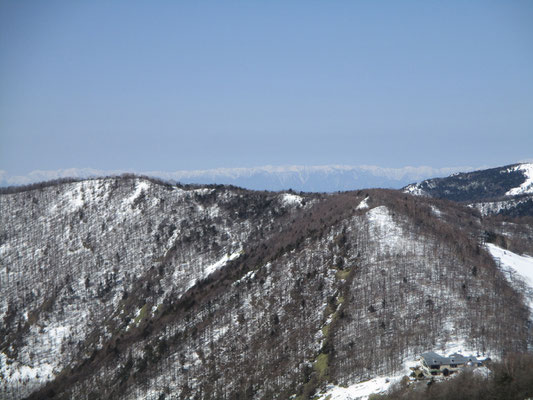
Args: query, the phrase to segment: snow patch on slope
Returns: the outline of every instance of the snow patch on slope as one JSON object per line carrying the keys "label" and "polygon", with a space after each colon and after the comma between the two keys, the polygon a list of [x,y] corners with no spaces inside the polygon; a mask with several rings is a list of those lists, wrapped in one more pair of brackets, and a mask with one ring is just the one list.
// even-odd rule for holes
{"label": "snow patch on slope", "polygon": [[281,197],[281,201],[283,205],[290,206],[298,206],[302,205],[302,197],[300,196],[288,193],[284,193]]}
{"label": "snow patch on slope", "polygon": [[387,377],[379,377],[344,388],[339,386],[328,386],[327,390],[324,394],[319,394],[319,400],[343,400],[368,399],[369,396],[373,394],[377,394],[386,392],[392,384],[397,382],[401,379],[403,375],[391,378]]}
{"label": "snow patch on slope", "polygon": [[483,216],[496,214],[516,208],[523,203],[530,201],[530,198],[520,199],[512,199],[500,201],[487,202],[483,202],[468,204],[469,207],[477,209]]}
{"label": "snow patch on slope", "polygon": [[[533,257],[527,256],[522,256],[501,248],[488,242],[487,248],[495,260],[499,262],[503,271],[506,272],[506,276],[513,273],[518,274],[521,279],[528,285],[531,290],[533,290]],[[529,301],[529,306],[532,311],[533,309],[533,300],[530,296]]]}
{"label": "snow patch on slope", "polygon": [[427,196],[427,193],[423,190],[421,189],[419,184],[417,183],[415,184],[411,184],[405,187],[406,188],[402,191],[405,193],[406,193],[417,196]]}
{"label": "snow patch on slope", "polygon": [[46,382],[54,378],[53,366],[47,363],[43,363],[35,365],[26,365],[14,360],[8,358],[4,353],[0,353],[0,382],[4,382],[9,385],[19,384],[24,385],[30,383],[34,386],[40,382]]}
{"label": "snow patch on slope", "polygon": [[413,358],[404,360],[402,371],[394,376],[380,376],[345,387],[332,385],[328,385],[325,392],[318,394],[318,400],[367,400],[371,394],[382,394],[388,391],[392,385],[399,382],[404,376],[408,376],[411,372],[410,368],[418,365],[418,361]]}
{"label": "snow patch on slope", "polygon": [[68,188],[58,199],[58,201],[53,203],[48,211],[48,215],[52,216],[58,213],[74,213],[88,204],[97,202],[102,200],[109,195],[109,183],[102,179],[91,180],[66,184]]}
{"label": "snow patch on slope", "polygon": [[438,208],[432,205],[431,206],[430,205],[432,213],[438,218],[441,218],[442,216],[442,211]]}
{"label": "snow patch on slope", "polygon": [[514,253],[508,250],[503,249],[491,243],[487,243],[487,247],[494,258],[500,259],[501,264],[511,268],[519,274],[531,285],[533,285],[533,257],[527,256],[522,256]]}
{"label": "snow patch on slope", "polygon": [[230,255],[228,254],[224,255],[221,259],[214,263],[206,267],[204,271],[205,276],[207,276],[226,265],[229,261],[235,260],[237,258],[242,254],[242,250],[240,250]]}
{"label": "snow patch on slope", "polygon": [[228,262],[236,259],[242,254],[242,250],[239,250],[231,254],[226,254],[220,259],[216,262],[205,267],[200,275],[196,274],[194,275],[193,279],[189,280],[189,281],[185,288],[183,292],[184,293],[198,282],[206,278],[211,274],[225,266]]}
{"label": "snow patch on slope", "polygon": [[356,208],[357,210],[361,210],[368,209],[369,207],[368,202],[368,198],[370,197],[366,197],[365,199],[360,202]]}
{"label": "snow patch on slope", "polygon": [[506,194],[507,196],[511,196],[525,194],[529,194],[533,193],[533,164],[521,164],[512,168],[507,172],[520,171],[525,175],[526,179],[520,186],[509,190]]}
{"label": "snow patch on slope", "polygon": [[138,197],[141,196],[142,192],[149,189],[149,184],[145,181],[138,180],[136,184],[136,186],[135,190],[131,196],[125,200],[125,203],[129,205],[133,204]]}
{"label": "snow patch on slope", "polygon": [[369,222],[369,232],[373,237],[381,246],[381,250],[392,252],[401,250],[405,248],[405,244],[409,241],[409,238],[405,236],[402,229],[393,218],[392,214],[386,206],[378,206],[368,211],[366,215]]}
{"label": "snow patch on slope", "polygon": [[71,191],[67,193],[67,196],[70,196],[70,210],[68,211],[74,211],[82,207],[84,203],[83,200],[81,190],[81,185],[77,184],[75,188]]}

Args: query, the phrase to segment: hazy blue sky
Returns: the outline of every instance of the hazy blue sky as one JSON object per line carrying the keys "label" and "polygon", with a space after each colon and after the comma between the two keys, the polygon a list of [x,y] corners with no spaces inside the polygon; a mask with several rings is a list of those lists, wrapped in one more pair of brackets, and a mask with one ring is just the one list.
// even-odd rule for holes
{"label": "hazy blue sky", "polygon": [[273,165],[370,164],[391,167],[410,165],[448,166],[461,165],[502,165],[533,157],[533,1],[365,1],[29,1],[0,1],[0,168],[11,174],[23,174],[36,169],[83,168],[149,170],[178,170]]}

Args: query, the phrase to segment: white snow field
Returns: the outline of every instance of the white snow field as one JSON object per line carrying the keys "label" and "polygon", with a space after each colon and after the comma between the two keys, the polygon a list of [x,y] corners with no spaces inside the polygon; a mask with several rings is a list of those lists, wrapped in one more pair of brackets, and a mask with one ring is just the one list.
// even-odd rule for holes
{"label": "white snow field", "polygon": [[533,163],[524,163],[526,164],[521,164],[512,168],[508,171],[515,171],[519,170],[523,172],[526,176],[526,181],[518,187],[510,189],[506,194],[510,196],[515,195],[525,194],[529,194],[533,193]]}
{"label": "white snow field", "polygon": [[[510,274],[516,273],[521,279],[521,280],[529,286],[530,290],[533,290],[533,257],[520,255],[514,253],[508,250],[503,249],[493,244],[488,243],[487,248],[495,260],[500,263],[500,265],[508,278]],[[533,299],[529,296],[529,304],[530,310],[533,310]]]}
{"label": "white snow field", "polygon": [[302,204],[303,198],[300,196],[293,194],[289,193],[285,193],[281,195],[281,203],[287,206],[301,206]]}
{"label": "white snow field", "polygon": [[356,208],[358,210],[362,210],[367,209],[369,208],[368,201],[369,197],[368,196],[360,202]]}

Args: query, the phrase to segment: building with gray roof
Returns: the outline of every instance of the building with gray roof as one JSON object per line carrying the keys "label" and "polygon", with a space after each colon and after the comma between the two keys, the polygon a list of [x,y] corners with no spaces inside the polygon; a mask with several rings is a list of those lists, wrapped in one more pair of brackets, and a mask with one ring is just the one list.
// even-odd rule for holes
{"label": "building with gray roof", "polygon": [[447,357],[442,356],[432,351],[421,354],[419,359],[424,375],[428,377],[442,375],[447,376],[466,366],[481,366],[483,362],[479,360],[474,356],[464,356],[458,353],[454,353]]}

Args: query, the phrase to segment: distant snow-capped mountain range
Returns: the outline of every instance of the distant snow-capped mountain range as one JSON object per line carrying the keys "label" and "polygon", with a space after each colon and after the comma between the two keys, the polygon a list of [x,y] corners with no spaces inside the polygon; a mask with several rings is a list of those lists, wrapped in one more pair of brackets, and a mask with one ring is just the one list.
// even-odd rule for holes
{"label": "distant snow-capped mountain range", "polygon": [[37,170],[25,175],[13,175],[5,171],[0,170],[0,186],[5,186],[26,184],[66,177],[81,178],[116,175],[131,172],[183,183],[212,184],[228,184],[255,190],[284,190],[289,189],[308,192],[332,192],[374,187],[391,188],[398,189],[411,183],[438,176],[447,176],[454,173],[469,171],[476,169],[468,166],[436,168],[426,166],[394,168],[388,168],[370,165],[334,165],[312,166],[291,165],[287,166],[264,166],[248,168],[223,168],[199,170],[183,170],[171,172],[165,171],[149,171],[145,172],[121,170],[102,170],[87,168],[78,168],[55,170]]}

